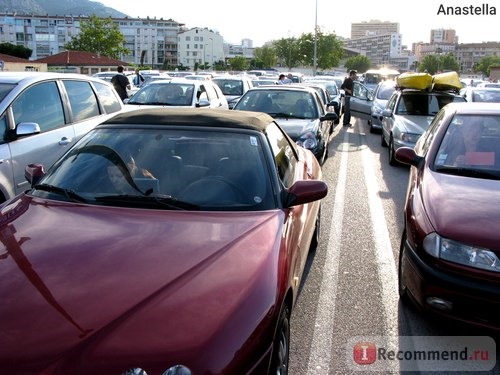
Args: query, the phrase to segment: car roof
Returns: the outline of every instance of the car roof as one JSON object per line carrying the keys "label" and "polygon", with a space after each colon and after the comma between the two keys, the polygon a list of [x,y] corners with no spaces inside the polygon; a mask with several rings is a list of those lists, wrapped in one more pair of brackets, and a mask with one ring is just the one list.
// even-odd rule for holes
{"label": "car roof", "polygon": [[0,72],[0,81],[6,83],[18,83],[24,80],[32,81],[36,81],[42,79],[55,79],[59,78],[84,79],[88,79],[100,82],[102,81],[102,79],[95,77],[88,76],[80,74],[72,73],[63,73],[41,72]]}
{"label": "car roof", "polygon": [[312,93],[316,93],[316,91],[313,87],[309,86],[303,86],[299,84],[286,84],[284,85],[261,85],[250,88],[248,91],[271,91],[304,91]]}
{"label": "car roof", "polygon": [[454,102],[448,104],[444,107],[448,111],[453,111],[459,114],[500,114],[500,107],[498,103],[484,102]]}
{"label": "car roof", "polygon": [[99,127],[107,125],[125,124],[130,125],[154,125],[169,126],[218,127],[229,128],[250,129],[262,132],[274,119],[266,113],[243,111],[231,111],[219,109],[214,109],[208,110],[196,108],[142,108],[132,111],[121,113],[102,123]]}

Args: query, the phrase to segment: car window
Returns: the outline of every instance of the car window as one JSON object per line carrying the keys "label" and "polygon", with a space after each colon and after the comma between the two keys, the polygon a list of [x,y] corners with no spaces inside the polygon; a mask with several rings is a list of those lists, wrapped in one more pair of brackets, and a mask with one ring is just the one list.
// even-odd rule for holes
{"label": "car window", "polygon": [[67,92],[72,112],[74,122],[80,121],[100,115],[99,108],[96,96],[89,82],[68,80],[64,80],[63,82]]}
{"label": "car window", "polygon": [[266,130],[266,133],[270,143],[274,156],[279,177],[284,187],[287,188],[293,184],[294,180],[295,169],[297,164],[297,156],[293,147],[286,136],[276,124],[271,123]]}
{"label": "car window", "polygon": [[444,119],[445,115],[445,111],[444,110],[437,113],[439,114],[435,116],[428,129],[424,134],[422,138],[422,152],[424,155],[427,153],[428,149],[432,143],[433,140],[436,133]]}
{"label": "car window", "polygon": [[38,124],[42,133],[65,125],[63,108],[61,98],[55,81],[51,81],[33,85],[20,94],[18,98],[13,103],[12,107],[14,119],[16,125],[22,122],[33,122]]}
{"label": "car window", "polygon": [[442,140],[435,161],[435,166],[445,166],[472,169],[486,169],[498,172],[500,171],[500,117],[496,115],[455,115],[450,123]]}
{"label": "car window", "polygon": [[393,93],[393,94],[389,100],[387,104],[386,108],[392,111],[394,111],[397,99],[398,99],[398,95],[397,93]]}
{"label": "car window", "polygon": [[0,101],[2,101],[9,92],[17,86],[14,84],[4,83],[0,83]]}
{"label": "car window", "polygon": [[100,100],[107,114],[108,113],[112,113],[120,111],[122,107],[120,103],[119,99],[114,93],[111,87],[105,84],[95,82],[94,85],[97,91]]}

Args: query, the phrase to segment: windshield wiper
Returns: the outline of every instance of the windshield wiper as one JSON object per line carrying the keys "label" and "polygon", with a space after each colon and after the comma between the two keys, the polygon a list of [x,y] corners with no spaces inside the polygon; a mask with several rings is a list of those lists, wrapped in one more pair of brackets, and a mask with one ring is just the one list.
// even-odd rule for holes
{"label": "windshield wiper", "polygon": [[294,118],[302,119],[306,118],[302,116],[297,116],[292,114],[281,112],[277,112],[279,113],[268,113],[269,115],[273,117],[288,118]]}
{"label": "windshield wiper", "polygon": [[496,180],[500,180],[500,171],[497,171],[477,169],[458,167],[452,166],[454,167],[448,167],[438,167],[434,170],[440,173],[451,174],[461,176],[470,177],[491,179]]}
{"label": "windshield wiper", "polygon": [[34,186],[34,189],[41,190],[49,192],[57,193],[57,194],[65,196],[69,201],[87,203],[87,199],[84,198],[75,192],[74,190],[62,188],[60,187],[48,184],[38,184]]}
{"label": "windshield wiper", "polygon": [[189,202],[181,201],[174,197],[167,195],[156,194],[148,195],[140,195],[127,194],[123,195],[110,195],[95,197],[96,202],[105,203],[111,203],[126,207],[134,206],[141,207],[167,208],[179,210],[200,210],[200,206]]}

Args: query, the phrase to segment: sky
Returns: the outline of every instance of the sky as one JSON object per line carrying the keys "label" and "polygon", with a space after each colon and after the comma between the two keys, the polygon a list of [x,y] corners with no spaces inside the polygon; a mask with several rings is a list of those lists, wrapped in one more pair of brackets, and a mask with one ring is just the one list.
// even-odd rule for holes
{"label": "sky", "polygon": [[[422,0],[418,1],[398,0],[362,0],[358,1],[324,0],[254,0],[250,1],[220,0],[192,0],[186,1],[164,0],[97,0],[101,3],[132,17],[173,19],[189,28],[198,27],[206,27],[220,33],[226,43],[241,44],[242,39],[252,39],[254,47],[259,47],[269,40],[291,37],[298,37],[303,33],[313,32],[316,24],[324,34],[334,33],[340,37],[350,38],[351,24],[373,20],[398,22],[403,44],[410,49],[413,42],[430,42],[430,29],[455,29],[460,43],[476,43],[486,41],[500,42],[500,2],[496,0]],[[441,4],[444,8],[451,7],[489,7],[489,12],[474,15],[438,14]],[[492,15],[494,9],[496,14]]]}

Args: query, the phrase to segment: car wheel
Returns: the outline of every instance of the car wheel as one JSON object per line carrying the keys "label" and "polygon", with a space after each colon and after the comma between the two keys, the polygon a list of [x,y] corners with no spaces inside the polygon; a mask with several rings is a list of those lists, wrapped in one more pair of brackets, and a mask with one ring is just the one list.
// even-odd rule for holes
{"label": "car wheel", "polygon": [[405,275],[405,266],[403,263],[404,254],[405,250],[405,244],[407,237],[405,230],[402,235],[400,247],[399,257],[398,274],[398,285],[399,295],[402,302],[406,303],[411,304],[411,300],[408,293],[406,286],[404,283]]}
{"label": "car wheel", "polygon": [[391,137],[389,141],[388,150],[389,148],[389,164],[392,166],[396,166],[398,165],[398,161],[396,160],[395,155],[394,143],[392,137]]}
{"label": "car wheel", "polygon": [[387,143],[384,137],[384,134],[382,130],[381,137],[381,146],[383,147],[387,147]]}
{"label": "car wheel", "polygon": [[321,205],[318,211],[318,215],[316,219],[314,232],[313,235],[310,248],[312,249],[316,249],[319,243],[320,232],[321,228]]}
{"label": "car wheel", "polygon": [[285,305],[280,315],[273,344],[273,348],[269,375],[287,375],[288,372],[290,341],[290,308],[286,305]]}

